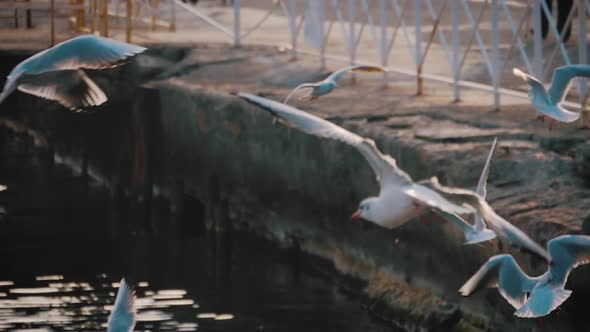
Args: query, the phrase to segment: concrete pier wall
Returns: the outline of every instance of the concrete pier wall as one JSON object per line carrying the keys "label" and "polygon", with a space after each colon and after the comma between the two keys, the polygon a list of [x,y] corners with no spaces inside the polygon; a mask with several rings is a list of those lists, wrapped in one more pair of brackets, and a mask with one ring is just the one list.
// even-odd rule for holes
{"label": "concrete pier wall", "polygon": [[[296,248],[322,258],[331,266],[335,281],[349,278],[358,283],[353,292],[364,294],[369,311],[396,326],[409,330],[457,331],[530,329],[534,322],[513,317],[513,311],[493,289],[464,300],[455,292],[490,255],[501,252],[496,243],[488,243],[482,246],[463,246],[463,236],[450,225],[441,225],[428,215],[423,218],[424,224],[416,219],[393,231],[350,219],[360,200],[378,192],[377,182],[369,166],[357,151],[341,143],[317,139],[272,123],[272,119],[266,112],[225,92],[185,85],[181,80],[158,80],[130,89],[128,81],[137,82],[137,68],[121,68],[109,74],[108,93],[114,97],[103,110],[90,114],[73,114],[39,99],[20,94],[13,96],[4,107],[10,110],[0,123],[5,126],[14,123],[44,138],[44,147],[61,160],[88,173],[110,188],[113,196],[126,199],[129,206],[128,213],[118,218],[113,232],[129,230],[157,234],[170,227],[150,213],[153,196],[169,199],[172,210],[183,204],[177,203],[185,194],[195,198],[206,211],[208,228],[222,230],[228,227],[251,230],[283,247]],[[394,123],[384,128],[373,124],[370,118],[332,117],[331,120],[361,135],[374,138],[380,149],[396,158],[398,164],[416,180],[437,174],[444,183],[474,186],[481,170],[480,159],[469,159],[471,144],[481,144],[482,136],[467,137],[462,148],[444,156],[426,143],[433,133],[422,133],[427,138],[420,140],[390,133],[401,125]],[[558,173],[573,166],[554,156],[548,168],[548,158],[535,159],[524,153],[516,161],[504,156],[499,167],[506,172],[499,177],[501,184],[534,172],[547,174]],[[541,271],[546,267],[514,251],[520,262],[533,271]],[[553,317],[546,325],[548,330],[556,326],[567,331],[568,319]],[[513,133],[512,138],[527,140],[523,133]]]}

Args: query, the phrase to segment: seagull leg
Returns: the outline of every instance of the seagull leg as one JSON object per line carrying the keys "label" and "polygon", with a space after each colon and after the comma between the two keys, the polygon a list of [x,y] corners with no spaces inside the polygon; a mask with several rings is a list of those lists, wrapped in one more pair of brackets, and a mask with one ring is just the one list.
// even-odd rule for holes
{"label": "seagull leg", "polygon": [[554,123],[556,121],[552,119],[550,119],[549,122],[549,131],[551,131]]}
{"label": "seagull leg", "polygon": [[537,328],[542,329],[543,329],[545,324],[544,325],[544,321],[543,317],[540,317],[535,320]]}
{"label": "seagull leg", "polygon": [[447,224],[447,221],[436,213],[431,209],[430,211],[434,218],[439,224],[443,225]]}
{"label": "seagull leg", "polygon": [[419,203],[418,203],[414,201],[413,203],[412,201],[412,205],[414,208],[417,216],[416,216],[418,220],[421,224],[427,224],[427,221],[424,219],[422,214],[420,210],[420,206]]}

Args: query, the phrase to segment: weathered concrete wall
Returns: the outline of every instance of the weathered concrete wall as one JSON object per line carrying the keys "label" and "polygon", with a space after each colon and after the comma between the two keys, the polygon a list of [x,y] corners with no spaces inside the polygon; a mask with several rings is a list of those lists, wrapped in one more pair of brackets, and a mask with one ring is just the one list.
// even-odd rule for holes
{"label": "weathered concrete wall", "polygon": [[[184,84],[182,80],[154,81],[144,88],[127,83],[146,80],[160,73],[154,65],[141,68],[125,67],[98,78],[113,100],[100,112],[89,114],[72,114],[38,99],[20,94],[13,96],[4,109],[10,109],[10,118],[44,137],[50,150],[82,171],[86,164],[89,172],[110,187],[113,196],[127,199],[131,207],[128,215],[118,218],[140,220],[129,228],[156,232],[166,227],[150,216],[149,210],[152,193],[174,201],[179,191],[193,195],[209,208],[208,216],[221,205],[209,204],[213,192],[218,191],[222,202],[228,202],[229,218],[234,227],[252,229],[282,246],[299,248],[332,262],[337,271],[361,281],[369,298],[368,309],[380,317],[406,329],[463,330],[494,327],[502,330],[529,329],[533,322],[512,317],[513,312],[494,289],[464,300],[455,292],[490,255],[500,251],[494,245],[464,246],[462,237],[452,226],[439,224],[427,217],[429,224],[413,221],[392,232],[365,222],[351,221],[349,217],[361,199],[378,192],[375,176],[360,154],[346,145],[314,138],[272,123],[270,115],[219,89],[205,89]],[[474,151],[483,156],[492,137],[499,133],[515,143],[500,151],[495,166],[504,172],[495,179],[496,188],[506,188],[497,196],[525,196],[529,187],[537,190],[553,176],[568,174],[576,167],[570,160],[551,153],[540,156],[532,135],[522,130],[512,130],[507,134],[497,129],[484,129],[476,135],[439,114],[432,116],[438,123],[424,118],[437,109],[411,110],[385,118],[331,117],[334,121],[362,135],[373,137],[381,149],[395,157],[401,167],[416,179],[437,175],[446,183],[475,186],[482,166],[481,158],[473,158]],[[556,326],[566,330],[568,319],[554,315],[546,325],[548,330]],[[548,235],[569,225],[548,224],[533,229]],[[499,214],[511,213],[514,200],[500,201]],[[167,67],[186,52],[173,52],[161,60]],[[417,123],[426,123],[418,133],[408,136],[403,130]],[[451,131],[460,136],[463,129],[466,135],[460,139],[444,133]],[[175,75],[183,71],[173,68],[165,75]],[[532,207],[523,202],[520,212]],[[467,127],[474,120],[466,120],[460,125]],[[519,255],[519,261],[528,262],[528,257]],[[545,268],[543,264],[536,264],[538,272]],[[560,182],[549,190],[559,191]],[[429,144],[433,139],[445,145]],[[544,144],[554,146],[554,141],[548,140]]]}

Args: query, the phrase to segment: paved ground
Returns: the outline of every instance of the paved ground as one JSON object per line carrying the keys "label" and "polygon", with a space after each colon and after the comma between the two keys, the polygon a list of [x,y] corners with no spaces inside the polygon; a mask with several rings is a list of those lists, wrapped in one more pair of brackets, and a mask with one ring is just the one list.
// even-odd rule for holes
{"label": "paved ground", "polygon": [[[425,151],[433,159],[445,164],[452,164],[454,159],[473,166],[483,161],[494,135],[500,137],[500,148],[491,177],[490,196],[494,206],[518,225],[546,221],[545,225],[551,225],[549,233],[580,229],[587,213],[585,208],[590,202],[590,190],[585,183],[583,167],[589,140],[588,131],[569,125],[558,125],[550,132],[545,125],[535,121],[533,109],[518,98],[500,112],[494,112],[485,92],[473,91],[466,92],[461,103],[451,103],[450,90],[440,83],[427,83],[424,96],[415,96],[415,79],[392,74],[390,87],[383,88],[380,76],[366,74],[358,77],[355,85],[346,80],[330,95],[313,102],[293,101],[296,106],[339,122],[361,122],[363,132],[376,137],[396,137],[411,146]],[[210,46],[206,48],[196,48],[159,78],[184,89],[203,89],[222,94],[243,91],[258,93],[281,101],[291,88],[302,82],[320,78],[314,59],[306,58],[292,62],[287,54],[266,48],[252,49],[232,49]],[[479,166],[474,169],[449,168],[450,178],[466,179],[461,172],[468,172],[476,183],[479,172]]]}

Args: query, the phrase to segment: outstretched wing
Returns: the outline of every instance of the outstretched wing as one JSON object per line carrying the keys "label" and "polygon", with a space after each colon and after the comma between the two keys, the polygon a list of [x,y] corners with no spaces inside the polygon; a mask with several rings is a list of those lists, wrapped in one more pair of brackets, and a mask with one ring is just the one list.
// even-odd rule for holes
{"label": "outstretched wing", "polygon": [[284,101],[283,104],[286,104],[293,95],[299,90],[305,88],[314,88],[319,85],[316,83],[303,83],[298,86],[290,92]]}
{"label": "outstretched wing", "polygon": [[[485,164],[483,169],[477,186],[476,191],[482,198],[485,198],[487,194],[487,182],[489,174],[490,169],[491,161],[495,153],[497,144],[497,136],[493,142]],[[475,213],[474,220],[474,225],[476,229],[481,230],[485,228],[485,224],[482,217],[479,213]]]}
{"label": "outstretched wing", "polygon": [[565,282],[571,270],[580,265],[586,264],[590,264],[590,236],[580,235],[563,235],[553,239],[548,242],[547,247],[553,263],[550,267],[554,279]]}
{"label": "outstretched wing", "polygon": [[[475,211],[470,207],[465,207],[457,205],[451,202],[434,190],[424,185],[420,182],[407,185],[403,190],[403,192],[421,204],[435,210],[435,212],[445,212],[448,214],[463,214],[472,213]],[[442,218],[446,218],[443,214]]]}
{"label": "outstretched wing", "polygon": [[466,221],[464,219],[453,213],[448,213],[444,211],[440,210],[435,210],[433,211],[447,221],[460,228],[463,233],[467,233],[473,231],[473,226]]}
{"label": "outstretched wing", "polygon": [[20,91],[40,97],[58,102],[71,110],[81,110],[85,108],[99,106],[108,100],[103,91],[81,70],[62,70],[58,71],[49,72],[37,75],[21,84],[17,86]]}
{"label": "outstretched wing", "polygon": [[514,75],[519,77],[526,81],[531,87],[532,89],[544,91],[545,89],[542,83],[537,79],[531,75],[527,74],[516,68],[513,68],[513,73]]}
{"label": "outstretched wing", "polygon": [[27,74],[34,75],[50,71],[63,70],[72,70],[81,68],[90,69],[101,69],[108,68],[119,65],[129,58],[137,54],[144,52],[147,48],[93,35],[84,35],[63,42],[47,50],[36,54],[14,68],[15,71]]}
{"label": "outstretched wing", "polygon": [[485,198],[487,194],[487,182],[489,174],[490,169],[491,161],[495,153],[497,144],[497,136],[494,140],[489,153],[478,183],[476,191],[481,197]]}
{"label": "outstretched wing", "polygon": [[477,211],[487,223],[488,226],[500,237],[508,241],[513,245],[538,256],[548,261],[551,261],[550,257],[546,250],[534,241],[525,233],[495,213],[489,204],[479,195],[472,191],[464,189],[446,187],[441,185],[436,178],[432,178],[428,184],[435,190],[447,197],[466,203],[475,207]]}
{"label": "outstretched wing", "polygon": [[468,296],[485,287],[497,287],[501,295],[516,309],[520,308],[527,300],[527,294],[530,290],[530,283],[534,280],[524,273],[511,255],[504,254],[491,257],[459,290],[459,293],[464,296]]}
{"label": "outstretched wing", "polygon": [[108,325],[107,332],[125,332],[132,331],[135,326],[136,318],[135,296],[135,292],[127,283],[125,279],[121,279],[120,286],[115,301],[114,306],[108,319]]}
{"label": "outstretched wing", "polygon": [[332,80],[336,81],[337,80],[344,74],[350,71],[357,72],[385,72],[387,71],[383,68],[378,66],[350,66],[341,69],[329,75],[326,79],[328,80]]}
{"label": "outstretched wing", "polygon": [[335,124],[316,116],[287,105],[272,100],[246,93],[239,93],[238,96],[268,111],[274,116],[280,119],[281,122],[287,126],[314,136],[340,141],[356,148],[366,159],[376,174],[380,182],[382,187],[388,183],[405,184],[411,182],[410,178],[407,174],[397,167],[395,160],[389,156],[383,155],[377,148],[372,140],[363,138]]}
{"label": "outstretched wing", "polygon": [[548,91],[550,98],[553,103],[558,103],[562,101],[565,97],[568,91],[571,84],[572,79],[579,77],[590,78],[590,65],[569,65],[563,66],[558,68],[554,71],[550,89]]}

